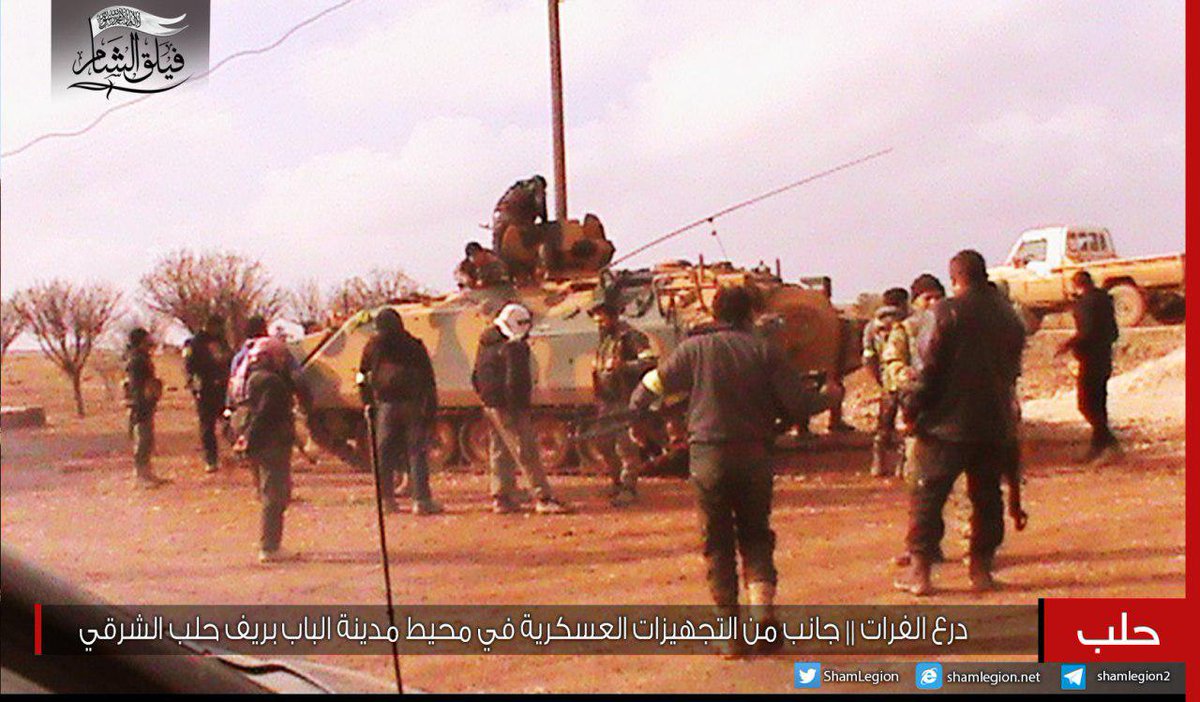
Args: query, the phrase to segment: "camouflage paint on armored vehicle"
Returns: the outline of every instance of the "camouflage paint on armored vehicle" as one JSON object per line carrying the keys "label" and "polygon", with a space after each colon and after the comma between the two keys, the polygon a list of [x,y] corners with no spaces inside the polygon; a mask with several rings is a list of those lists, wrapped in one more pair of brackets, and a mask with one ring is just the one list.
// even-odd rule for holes
{"label": "camouflage paint on armored vehicle", "polygon": [[[436,371],[441,409],[430,456],[434,465],[482,464],[486,459],[487,427],[470,380],[479,337],[505,302],[521,302],[534,313],[534,326],[530,339],[534,369],[535,422],[541,455],[548,470],[561,470],[574,465],[592,469],[598,460],[585,445],[577,451],[574,439],[584,421],[593,415],[592,364],[599,338],[596,324],[586,313],[602,280],[601,274],[579,272],[563,279],[461,292],[445,296],[390,304],[402,317],[408,330],[426,343]],[[758,292],[762,306],[757,322],[760,332],[777,340],[803,372],[819,380],[826,371],[849,370],[858,366],[857,331],[835,310],[824,291],[781,282],[771,271],[738,269],[727,263],[710,266],[673,262],[649,270],[604,274],[603,281],[620,289],[626,321],[646,333],[661,358],[670,352],[693,326],[711,321],[710,304],[720,286],[745,284]],[[357,460],[364,435],[361,402],[354,382],[363,347],[373,332],[376,310],[361,311],[334,332],[306,338],[293,347],[304,363],[300,381],[312,398],[307,413],[312,439],[347,460]]]}

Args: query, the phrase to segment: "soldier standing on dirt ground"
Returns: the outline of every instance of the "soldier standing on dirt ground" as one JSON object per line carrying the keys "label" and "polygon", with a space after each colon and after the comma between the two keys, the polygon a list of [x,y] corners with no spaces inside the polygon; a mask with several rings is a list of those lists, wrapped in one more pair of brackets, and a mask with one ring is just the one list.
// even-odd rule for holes
{"label": "soldier standing on dirt ground", "polygon": [[232,354],[227,343],[224,319],[214,315],[209,319],[204,328],[186,343],[183,354],[190,387],[196,402],[196,407],[207,473],[215,473],[219,467],[217,424],[224,410]]}
{"label": "soldier standing on dirt ground", "polygon": [[248,349],[246,392],[247,415],[244,432],[235,445],[234,450],[245,455],[254,465],[257,473],[257,487],[261,504],[259,561],[264,564],[289,560],[292,556],[281,549],[285,511],[291,499],[292,486],[291,457],[295,442],[294,393],[287,375],[289,353],[283,343],[271,338],[261,338]]}
{"label": "soldier standing on dirt ground", "polygon": [[922,369],[903,406],[904,422],[916,435],[911,458],[915,482],[910,498],[910,518],[906,542],[913,559],[909,570],[895,581],[895,587],[921,597],[933,593],[931,570],[945,532],[942,509],[959,475],[966,472],[968,495],[972,506],[969,564],[971,587],[978,592],[994,589],[993,557],[1004,536],[1004,510],[1000,485],[1003,473],[1011,468],[1009,449],[1018,438],[1016,386],[1025,339],[1025,328],[1004,295],[988,285],[985,259],[976,251],[965,250],[952,257],[949,268],[954,297],[935,306],[934,327],[927,346],[922,351]]}
{"label": "soldier standing on dirt ground", "polygon": [[1117,439],[1110,429],[1107,406],[1107,383],[1113,371],[1113,345],[1119,336],[1112,298],[1108,292],[1097,287],[1091,275],[1086,271],[1079,271],[1072,277],[1072,288],[1076,299],[1072,311],[1077,332],[1060,346],[1056,355],[1072,352],[1078,364],[1077,387],[1078,408],[1092,428],[1089,450],[1084,457],[1084,462],[1105,461],[1121,458],[1121,450]]}
{"label": "soldier standing on dirt ground", "polygon": [[[689,394],[688,420],[690,471],[699,509],[708,587],[721,616],[734,614],[739,604],[738,553],[742,560],[742,568],[752,615],[760,622],[775,623],[774,604],[777,581],[774,553],[776,538],[770,524],[774,473],[769,454],[776,421],[781,417],[799,422],[829,407],[832,397],[806,391],[800,376],[780,350],[752,333],[754,297],[743,286],[719,289],[712,305],[716,323],[685,340],[655,371],[649,372],[632,396],[630,410],[646,411],[662,398],[681,393]],[[721,649],[730,655],[748,652],[740,644]],[[770,652],[773,647],[765,642],[759,652]]]}
{"label": "soldier standing on dirt ground", "polygon": [[[945,288],[935,276],[927,273],[916,277],[910,288],[911,296],[910,313],[907,318],[891,326],[884,345],[880,353],[881,371],[885,384],[896,387],[898,409],[900,396],[909,391],[922,366],[919,352],[922,345],[927,343],[933,327],[933,307],[945,297]],[[896,477],[903,477],[907,450],[906,448],[895,470]],[[911,444],[911,440],[906,440],[905,444]]]}
{"label": "soldier standing on dirt ground", "polygon": [[150,333],[139,326],[130,332],[127,341],[124,387],[126,405],[129,410],[129,425],[133,446],[136,485],[143,488],[153,488],[170,481],[154,476],[151,464],[155,441],[155,416],[162,393],[162,384],[155,371],[155,367],[151,356],[155,343]]}
{"label": "soldier standing on dirt ground", "polygon": [[[619,416],[627,413],[631,395],[643,376],[656,366],[656,356],[648,337],[621,319],[620,294],[615,288],[604,288],[588,311],[598,324],[600,336],[593,368],[593,384],[599,418]],[[610,494],[613,505],[619,507],[627,506],[637,501],[637,483],[642,461],[641,451],[631,435],[635,428],[631,427],[597,441],[613,482]]]}
{"label": "soldier standing on dirt ground", "polygon": [[885,477],[888,470],[888,456],[896,451],[899,445],[895,427],[899,406],[899,378],[886,367],[883,356],[888,338],[892,331],[908,314],[908,292],[901,288],[893,288],[884,293],[884,305],[877,310],[869,327],[871,332],[864,346],[864,360],[874,372],[881,389],[875,434],[872,449],[872,461],[868,472],[874,477]]}
{"label": "soldier standing on dirt ground", "polygon": [[515,495],[514,463],[518,463],[535,494],[537,514],[565,514],[573,512],[572,508],[554,497],[542,466],[531,421],[532,369],[528,336],[532,329],[532,315],[528,309],[515,302],[504,307],[481,337],[472,378],[473,385],[484,406],[483,412],[491,427],[489,442],[490,485],[494,512],[504,514],[518,512],[520,507]]}
{"label": "soldier standing on dirt ground", "polygon": [[[945,288],[937,277],[927,272],[917,277],[910,286],[911,314],[902,322],[894,326],[889,334],[881,356],[884,371],[896,378],[900,387],[901,405],[905,395],[909,393],[923,365],[921,358],[921,349],[926,346],[934,324],[934,308],[945,296]],[[897,476],[911,478],[911,455],[915,439],[901,421],[904,448],[902,459],[896,470]],[[911,564],[911,555],[906,551],[892,560],[896,565],[907,566]],[[944,562],[940,545],[933,557],[935,563]]]}
{"label": "soldier standing on dirt ground", "polygon": [[415,515],[435,515],[444,511],[441,505],[432,499],[429,481],[428,444],[431,427],[436,420],[437,404],[436,380],[430,357],[424,343],[406,330],[399,313],[387,307],[375,315],[376,334],[368,341],[361,358],[358,383],[364,404],[374,409],[376,439],[384,512],[399,513],[395,492],[395,476],[407,471]]}
{"label": "soldier standing on dirt ground", "polygon": [[508,278],[507,267],[494,251],[485,248],[477,242],[470,242],[465,248],[465,257],[459,264],[455,271],[454,276],[458,287],[463,290],[485,288],[503,284]]}

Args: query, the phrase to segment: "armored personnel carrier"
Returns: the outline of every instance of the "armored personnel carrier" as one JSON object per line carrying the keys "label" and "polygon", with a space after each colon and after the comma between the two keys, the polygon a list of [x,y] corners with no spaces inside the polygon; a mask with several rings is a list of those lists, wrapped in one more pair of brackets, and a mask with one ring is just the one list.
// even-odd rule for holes
{"label": "armored personnel carrier", "polygon": [[[430,452],[433,467],[485,465],[489,430],[471,381],[478,339],[503,304],[519,301],[533,312],[534,324],[530,339],[533,357],[535,428],[543,464],[551,472],[598,469],[600,458],[578,434],[593,415],[592,364],[599,338],[597,327],[586,311],[602,287],[616,287],[627,321],[647,334],[661,358],[666,356],[695,326],[711,321],[710,306],[719,287],[744,284],[759,296],[758,329],[784,347],[800,371],[819,384],[828,372],[846,372],[858,366],[860,336],[856,323],[841,316],[828,299],[828,285],[784,283],[777,272],[765,268],[741,269],[725,261],[711,265],[672,261],[647,269],[614,273],[604,268],[613,252],[606,238],[601,245],[575,248],[585,254],[548,279],[399,301],[389,305],[401,315],[408,330],[423,340],[432,357],[438,383],[440,410]],[[365,453],[365,427],[355,379],[363,347],[374,332],[374,318],[381,308],[359,312],[337,329],[307,337],[292,348],[303,364],[299,380],[311,399],[305,410],[311,436],[318,445],[348,461],[362,464]],[[603,230],[571,220],[561,226],[562,240],[568,246]]]}

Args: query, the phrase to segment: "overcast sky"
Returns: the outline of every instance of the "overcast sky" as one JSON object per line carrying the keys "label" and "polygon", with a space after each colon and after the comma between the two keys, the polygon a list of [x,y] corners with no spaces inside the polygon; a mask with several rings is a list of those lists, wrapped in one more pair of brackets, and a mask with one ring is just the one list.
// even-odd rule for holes
{"label": "overcast sky", "polygon": [[[1108,226],[1125,255],[1181,250],[1184,246],[1185,56],[1183,0],[1072,1],[782,2],[567,0],[561,5],[571,214],[598,213],[621,252],[722,207],[883,147],[894,154],[737,213],[717,225],[728,253],[739,264],[782,258],[785,276],[829,274],[838,298],[909,281],[924,269],[943,273],[946,259],[961,247],[977,247],[991,260],[1002,258],[1019,231],[1043,223],[1089,223]],[[552,176],[546,7],[542,0],[426,2],[360,0],[306,28],[271,53],[236,60],[212,76],[115,113],[83,137],[48,141],[1,161],[0,286],[6,295],[41,278],[102,279],[131,291],[158,256],[181,247],[237,250],[262,258],[282,285],[314,277],[327,284],[377,266],[402,267],[430,287],[449,289],[451,269],[509,183],[537,172]],[[50,4],[42,0],[4,0],[0,5],[0,148],[9,152],[45,131],[79,128],[112,104],[97,93],[57,100],[50,96]],[[333,0],[213,1],[211,60],[265,44]],[[695,231],[630,262],[633,266],[667,258],[720,257],[720,247],[707,231]]]}

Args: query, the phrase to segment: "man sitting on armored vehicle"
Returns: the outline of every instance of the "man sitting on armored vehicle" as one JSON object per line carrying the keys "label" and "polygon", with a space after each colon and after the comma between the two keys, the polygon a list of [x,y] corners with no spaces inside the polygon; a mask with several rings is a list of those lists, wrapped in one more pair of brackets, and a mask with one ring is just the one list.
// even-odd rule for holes
{"label": "man sitting on armored vehicle", "polygon": [[487,249],[477,242],[470,242],[465,248],[465,257],[456,268],[454,276],[459,288],[464,290],[486,288],[502,284],[508,280],[508,271],[503,261],[498,257],[494,251]]}
{"label": "man sitting on armored vehicle", "polygon": [[537,264],[547,271],[552,267],[552,252],[557,251],[556,242],[546,240],[554,237],[549,230],[546,200],[546,180],[539,174],[528,179],[516,182],[505,192],[494,208],[492,225],[493,237],[493,249],[508,266],[515,278],[533,277]]}

